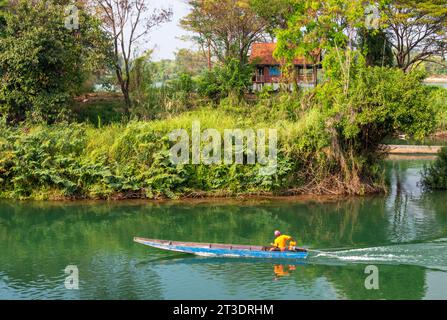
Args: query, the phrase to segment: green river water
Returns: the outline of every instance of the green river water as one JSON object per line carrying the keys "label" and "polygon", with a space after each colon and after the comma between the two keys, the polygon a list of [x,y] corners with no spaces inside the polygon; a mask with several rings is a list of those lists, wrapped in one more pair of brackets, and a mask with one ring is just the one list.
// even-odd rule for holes
{"label": "green river water", "polygon": [[[263,200],[197,201],[156,203],[146,202],[65,202],[61,203],[0,201],[0,299],[447,299],[447,192],[424,193],[418,185],[424,160],[392,161],[387,163],[391,189],[388,195],[363,198],[331,199],[318,198]],[[318,250],[312,253],[306,263],[223,258],[206,258],[161,251],[132,242],[134,236],[187,241],[262,245],[270,243],[275,228],[299,238],[299,244]],[[76,265],[79,271],[79,290],[66,290],[64,269],[68,265]],[[365,268],[371,265],[378,267],[379,290],[365,289]]]}

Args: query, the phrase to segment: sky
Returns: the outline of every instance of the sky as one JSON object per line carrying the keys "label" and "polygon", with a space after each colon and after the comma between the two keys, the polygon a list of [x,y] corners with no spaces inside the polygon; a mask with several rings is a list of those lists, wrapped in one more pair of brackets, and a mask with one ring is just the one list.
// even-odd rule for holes
{"label": "sky", "polygon": [[155,49],[152,58],[154,61],[158,61],[162,59],[172,59],[176,56],[174,54],[178,49],[185,48],[194,48],[194,44],[189,41],[184,41],[179,38],[182,36],[188,35],[188,32],[181,28],[179,25],[180,20],[189,13],[190,9],[184,0],[145,0],[148,1],[151,8],[173,8],[173,15],[171,22],[162,25],[151,31],[148,38],[149,41],[141,45],[146,49]]}

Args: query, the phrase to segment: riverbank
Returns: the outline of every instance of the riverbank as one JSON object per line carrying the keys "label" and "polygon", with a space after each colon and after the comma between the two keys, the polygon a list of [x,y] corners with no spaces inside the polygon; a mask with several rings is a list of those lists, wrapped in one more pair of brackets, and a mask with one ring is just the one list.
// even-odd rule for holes
{"label": "riverbank", "polygon": [[447,75],[438,75],[434,76],[431,76],[425,79],[425,82],[428,83],[443,83],[447,84]]}
{"label": "riverbank", "polygon": [[[87,199],[163,199],[219,197],[298,195],[304,194],[323,195],[360,195],[384,192],[386,188],[380,177],[366,174],[370,166],[356,167],[356,172],[351,172],[345,157],[340,150],[333,150],[331,137],[322,127],[324,119],[315,113],[305,114],[297,121],[291,121],[269,112],[268,116],[255,110],[256,114],[244,114],[238,110],[219,110],[206,108],[183,114],[172,119],[153,121],[137,121],[98,127],[85,124],[26,125],[15,127],[3,125],[0,132],[0,198],[44,200]],[[170,141],[169,134],[181,130],[191,138],[194,123],[200,123],[200,135],[208,129],[215,129],[223,138],[225,129],[236,129],[268,132],[265,139],[257,145],[263,145],[265,158],[273,152],[270,140],[274,141],[268,130],[277,130],[277,139],[274,146],[277,150],[276,167],[260,163],[248,164],[246,159],[251,151],[246,142],[243,147],[243,164],[236,163],[234,153],[232,164],[226,164],[222,162],[213,164],[199,163],[174,164],[171,159],[172,149],[178,141]],[[200,150],[209,145],[208,141],[200,140]],[[192,146],[187,146],[186,153],[192,152]],[[225,146],[221,141],[219,147]]]}
{"label": "riverbank", "polygon": [[[292,189],[279,191],[248,192],[214,191],[196,191],[184,194],[178,194],[172,197],[160,194],[155,197],[149,198],[143,194],[137,195],[135,193],[127,194],[122,192],[109,194],[107,197],[64,196],[55,190],[51,193],[44,191],[36,196],[16,198],[12,197],[0,197],[4,201],[25,200],[38,203],[44,203],[49,201],[57,205],[69,206],[72,205],[94,205],[110,203],[119,203],[126,206],[130,206],[152,203],[155,205],[173,205],[181,203],[195,205],[205,204],[220,205],[243,204],[282,203],[328,203],[352,200],[358,198],[369,198],[383,195],[389,192],[386,190],[364,194],[351,195],[334,191],[328,189],[327,192],[312,192],[312,190],[300,189],[296,188]],[[386,162],[407,161],[420,161],[431,162],[437,159],[436,155],[420,154],[389,154],[386,158]]]}
{"label": "riverbank", "polygon": [[388,154],[393,155],[435,155],[439,153],[442,147],[443,146],[438,146],[418,145],[387,145],[386,147],[388,150]]}
{"label": "riverbank", "polygon": [[[174,199],[208,201],[240,199],[280,199],[284,201],[320,197],[322,201],[352,196],[386,193],[387,187],[384,180],[372,180],[356,181],[360,188],[355,192],[346,192],[338,173],[332,166],[333,173],[326,167],[313,167],[314,176],[305,175],[310,171],[307,166],[316,164],[307,159],[327,155],[329,151],[324,144],[320,150],[302,146],[311,141],[306,135],[308,122],[289,123],[284,121],[278,127],[278,160],[276,170],[272,175],[263,175],[259,164],[205,165],[174,165],[169,162],[169,149],[172,145],[167,137],[169,132],[177,128],[190,130],[193,119],[201,121],[203,128],[231,128],[237,125],[247,128],[269,128],[273,125],[268,122],[254,124],[250,118],[246,118],[246,122],[236,121],[232,115],[218,111],[203,110],[166,121],[138,122],[112,125],[99,128],[83,124],[24,127],[6,127],[1,131],[0,144],[0,178],[2,182],[0,189],[0,198],[17,199],[66,201],[77,200],[110,200],[114,201],[132,199],[163,201]],[[265,149],[270,149],[267,139]],[[214,112],[215,118],[207,117]]]}

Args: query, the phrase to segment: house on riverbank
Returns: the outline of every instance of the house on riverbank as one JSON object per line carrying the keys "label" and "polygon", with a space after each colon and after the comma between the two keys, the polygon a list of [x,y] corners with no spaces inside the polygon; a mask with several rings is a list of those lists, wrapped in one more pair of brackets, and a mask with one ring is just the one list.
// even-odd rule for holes
{"label": "house on riverbank", "polygon": [[286,77],[283,72],[284,61],[280,61],[274,57],[274,52],[276,48],[276,43],[254,43],[251,50],[250,60],[255,66],[255,73],[253,77],[253,90],[258,91],[267,85],[276,90],[283,85],[288,86],[292,91],[295,83],[300,86],[315,86],[318,82],[318,70],[322,68],[321,64],[322,58],[320,52],[316,53],[314,59],[310,60],[303,57],[298,57],[294,59],[292,72],[289,72],[290,76]]}

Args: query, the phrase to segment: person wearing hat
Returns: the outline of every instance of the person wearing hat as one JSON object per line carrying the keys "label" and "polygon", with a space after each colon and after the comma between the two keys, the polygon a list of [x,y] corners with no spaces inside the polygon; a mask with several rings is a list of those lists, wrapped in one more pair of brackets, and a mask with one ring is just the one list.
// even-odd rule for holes
{"label": "person wearing hat", "polygon": [[[272,251],[285,251],[288,247],[290,251],[296,245],[296,241],[293,237],[286,235],[282,235],[280,231],[276,230],[274,233],[275,237],[274,243],[270,244],[274,247],[269,250]],[[289,242],[289,245],[286,243]]]}

